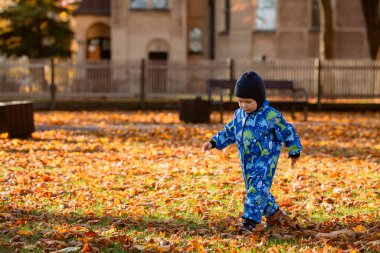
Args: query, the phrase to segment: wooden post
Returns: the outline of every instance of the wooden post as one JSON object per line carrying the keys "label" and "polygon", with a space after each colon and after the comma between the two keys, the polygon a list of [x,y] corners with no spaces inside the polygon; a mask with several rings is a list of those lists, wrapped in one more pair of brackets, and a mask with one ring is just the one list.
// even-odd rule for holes
{"label": "wooden post", "polygon": [[140,108],[143,109],[145,108],[145,59],[142,59],[141,61],[140,70],[141,74],[140,75]]}
{"label": "wooden post", "polygon": [[318,92],[317,97],[317,109],[320,110],[322,109],[321,101],[322,97],[322,92],[323,92],[322,88],[321,75],[321,61],[318,57],[318,59],[316,59],[317,75],[317,83],[318,87],[317,92]]}
{"label": "wooden post", "polygon": [[[236,80],[235,79],[234,77],[235,75],[235,63],[233,59],[231,58],[227,58],[226,62],[227,68],[227,74],[226,79],[232,81]],[[221,88],[220,91],[220,102],[221,100],[220,107],[220,122],[223,123],[223,111],[224,107],[223,98],[223,92]],[[232,89],[230,92],[229,97],[230,95],[230,103],[232,100],[234,90]]]}
{"label": "wooden post", "polygon": [[50,59],[51,65],[51,76],[50,93],[50,107],[49,105],[50,110],[55,110],[56,108],[56,93],[55,76],[55,66],[54,59],[52,58]]}
{"label": "wooden post", "polygon": [[234,59],[229,59],[229,80],[234,80],[235,72],[235,64]]}

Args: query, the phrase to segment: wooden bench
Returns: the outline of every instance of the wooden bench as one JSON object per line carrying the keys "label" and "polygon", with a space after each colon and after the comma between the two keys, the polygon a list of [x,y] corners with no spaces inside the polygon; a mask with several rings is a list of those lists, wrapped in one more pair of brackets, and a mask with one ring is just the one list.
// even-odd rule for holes
{"label": "wooden bench", "polygon": [[[295,88],[293,81],[289,80],[265,80],[265,85],[266,91],[273,90],[289,92],[291,100],[289,103],[291,103],[292,118],[295,119],[295,108],[297,104],[302,106],[304,111],[304,120],[307,121],[308,111],[308,95],[307,91],[303,88]],[[224,105],[223,96],[223,91],[226,90],[229,92],[229,101],[232,102],[232,99],[236,82],[236,80],[206,80],[208,100],[212,102],[212,104],[219,104],[220,112],[220,122],[223,123],[223,109]],[[213,101],[212,96],[214,90],[219,90],[220,101]],[[302,95],[299,100],[297,94],[302,93]]]}
{"label": "wooden bench", "polygon": [[0,102],[0,133],[7,132],[10,138],[26,138],[31,136],[31,133],[35,131],[34,121],[33,114],[33,106],[32,102],[24,101],[13,101],[9,102]]}

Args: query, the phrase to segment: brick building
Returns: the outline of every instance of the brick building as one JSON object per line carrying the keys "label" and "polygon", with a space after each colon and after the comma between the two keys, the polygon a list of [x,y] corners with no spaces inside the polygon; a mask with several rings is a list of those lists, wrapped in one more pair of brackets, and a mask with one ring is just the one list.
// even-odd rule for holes
{"label": "brick building", "polygon": [[[318,57],[319,47],[319,32],[318,7],[317,0],[83,0],[75,15],[74,29],[76,36],[77,56],[78,60],[93,59],[101,59],[124,60],[145,58],[150,59],[189,61],[196,59],[224,59],[228,58],[243,59],[259,59],[264,55],[271,59],[297,59]],[[359,0],[332,0],[335,37],[334,44],[335,58],[346,59],[369,58],[365,24]]]}

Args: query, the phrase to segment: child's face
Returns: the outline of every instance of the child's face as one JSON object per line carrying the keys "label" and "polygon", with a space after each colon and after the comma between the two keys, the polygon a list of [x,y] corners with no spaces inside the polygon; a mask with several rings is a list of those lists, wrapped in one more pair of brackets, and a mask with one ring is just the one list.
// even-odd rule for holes
{"label": "child's face", "polygon": [[257,108],[257,104],[255,100],[247,98],[241,98],[237,97],[238,103],[239,103],[239,107],[243,109],[245,112],[250,113],[256,110]]}

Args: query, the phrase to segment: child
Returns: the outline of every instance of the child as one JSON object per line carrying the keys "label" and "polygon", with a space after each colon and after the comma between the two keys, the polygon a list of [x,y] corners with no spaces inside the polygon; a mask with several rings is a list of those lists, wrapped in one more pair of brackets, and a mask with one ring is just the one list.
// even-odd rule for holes
{"label": "child", "polygon": [[261,221],[263,215],[267,217],[267,224],[273,224],[284,214],[279,208],[275,201],[274,197],[270,192],[281,148],[284,145],[289,148],[289,155],[292,167],[299,157],[302,150],[302,146],[299,138],[293,126],[285,121],[280,112],[271,107],[266,99],[265,86],[263,79],[256,73],[251,70],[242,74],[236,82],[234,94],[237,98],[240,108],[234,112],[234,118],[226,125],[224,129],[211,138],[211,140],[205,143],[202,148],[203,152],[207,151],[213,148],[220,150],[234,143],[236,143],[242,168],[246,191],[246,199],[244,203],[243,224],[239,232],[252,232]]}

